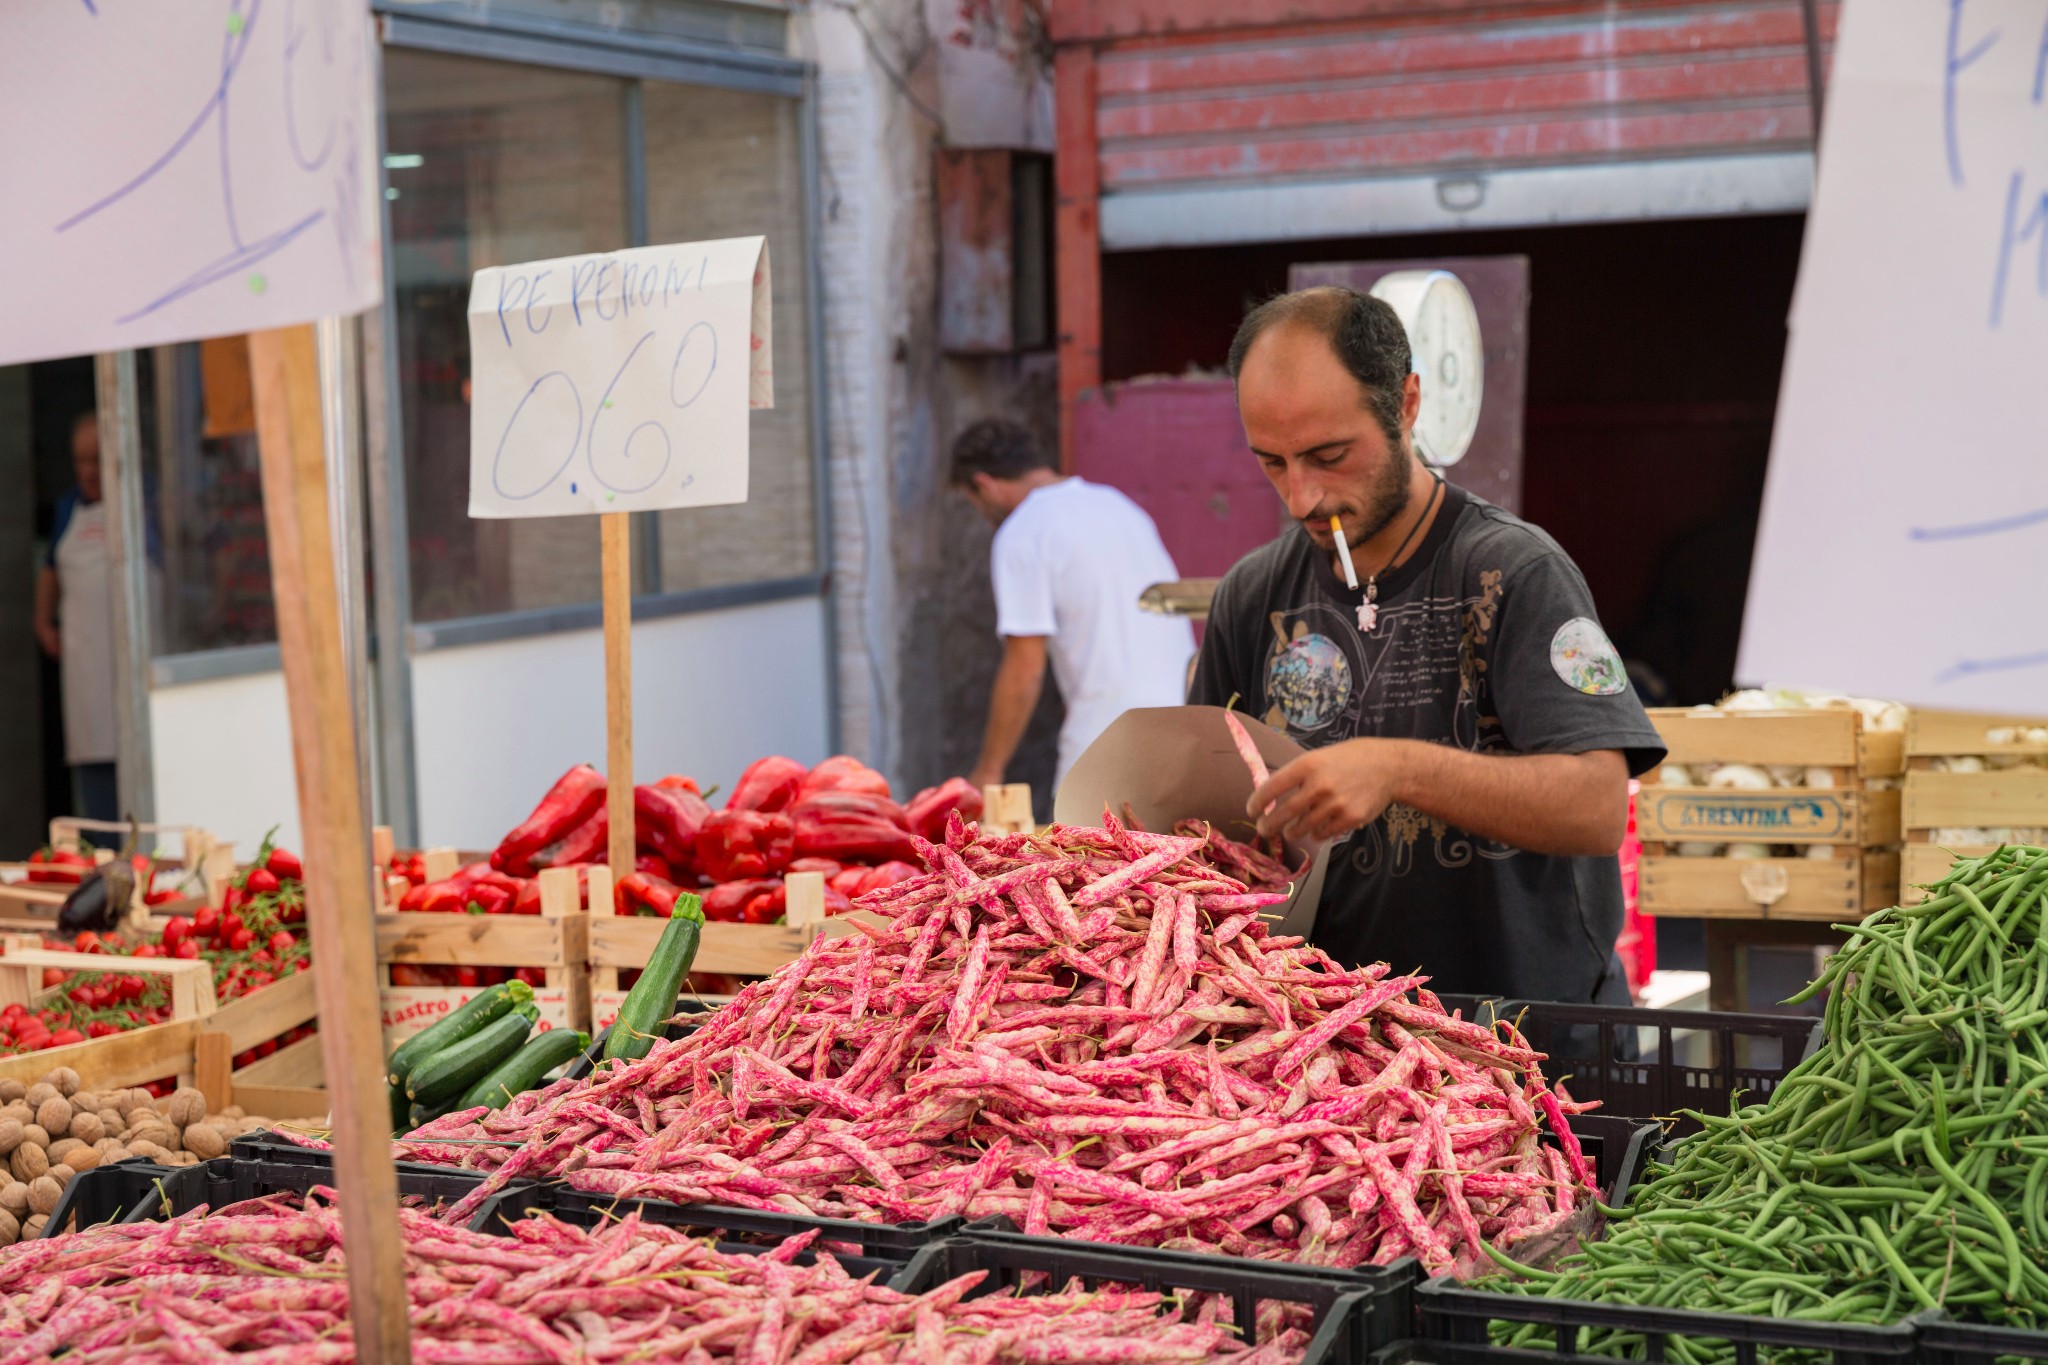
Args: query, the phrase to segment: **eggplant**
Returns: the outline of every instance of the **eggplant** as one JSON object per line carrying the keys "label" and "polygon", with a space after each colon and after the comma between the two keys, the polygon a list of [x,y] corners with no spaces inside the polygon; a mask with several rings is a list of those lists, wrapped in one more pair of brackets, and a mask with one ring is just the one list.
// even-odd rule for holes
{"label": "eggplant", "polygon": [[83,876],[79,884],[62,903],[56,920],[56,936],[69,940],[86,930],[103,933],[118,929],[125,918],[134,896],[136,875],[132,859],[133,851],[139,836],[139,828],[132,828],[127,841],[114,859],[96,866]]}

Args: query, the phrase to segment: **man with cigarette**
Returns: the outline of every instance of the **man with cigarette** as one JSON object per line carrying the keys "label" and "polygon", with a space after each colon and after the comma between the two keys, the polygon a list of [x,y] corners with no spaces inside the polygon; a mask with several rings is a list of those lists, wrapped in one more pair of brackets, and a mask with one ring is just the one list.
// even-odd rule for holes
{"label": "man with cigarette", "polygon": [[1189,700],[1257,715],[1310,749],[1253,792],[1248,808],[1262,834],[1335,843],[1313,938],[1340,961],[1423,969],[1439,991],[1578,1002],[1629,1003],[1626,981],[1612,948],[1623,922],[1617,851],[1626,829],[1628,780],[1661,760],[1663,749],[1598,621],[1588,587],[1574,564],[1546,533],[1446,482],[1415,454],[1411,435],[1422,394],[1401,320],[1385,302],[1346,288],[1324,288],[1280,296],[1251,311],[1238,330],[1228,361],[1248,442],[1296,525],[1236,565],[1217,589]]}

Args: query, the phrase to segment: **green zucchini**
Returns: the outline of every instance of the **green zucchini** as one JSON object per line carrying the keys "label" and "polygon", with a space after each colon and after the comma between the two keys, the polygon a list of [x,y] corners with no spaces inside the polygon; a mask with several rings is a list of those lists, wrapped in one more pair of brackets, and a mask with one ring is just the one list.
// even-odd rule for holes
{"label": "green zucchini", "polygon": [[603,1060],[637,1059],[648,1054],[663,1024],[673,1016],[677,995],[695,957],[704,920],[700,897],[687,892],[679,894],[668,922],[640,976],[621,1005],[604,1048]]}
{"label": "green zucchini", "polygon": [[500,1109],[516,1095],[537,1087],[546,1074],[577,1056],[589,1045],[589,1036],[566,1029],[553,1029],[530,1038],[518,1051],[495,1067],[465,1092],[457,1108],[467,1109],[481,1104]]}
{"label": "green zucchini", "polygon": [[418,1126],[410,1121],[410,1111],[411,1103],[406,1096],[402,1085],[394,1084],[388,1086],[389,1113],[394,1136],[403,1134]]}
{"label": "green zucchini", "polygon": [[387,1082],[395,1087],[404,1087],[412,1068],[427,1057],[473,1034],[517,1005],[530,1003],[533,998],[532,987],[524,981],[516,980],[487,988],[394,1050],[387,1063]]}
{"label": "green zucchini", "polygon": [[408,1131],[415,1130],[436,1119],[456,1110],[459,1106],[450,1100],[432,1104],[410,1103],[408,1113]]}
{"label": "green zucchini", "polygon": [[532,1003],[523,1003],[485,1025],[482,1029],[416,1063],[406,1081],[406,1095],[417,1104],[431,1104],[454,1099],[522,1045],[539,1013]]}

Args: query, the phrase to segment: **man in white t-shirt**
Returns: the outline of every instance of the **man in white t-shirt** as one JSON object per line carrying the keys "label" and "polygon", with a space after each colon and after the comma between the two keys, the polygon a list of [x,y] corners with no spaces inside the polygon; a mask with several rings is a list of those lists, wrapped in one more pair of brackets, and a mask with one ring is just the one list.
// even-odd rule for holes
{"label": "man in white t-shirt", "polygon": [[1000,783],[1039,699],[1048,656],[1067,712],[1058,743],[1057,786],[1080,753],[1126,708],[1182,705],[1194,639],[1187,621],[1144,612],[1137,600],[1146,587],[1180,577],[1149,516],[1121,491],[1062,475],[1031,435],[1015,423],[988,419],[970,427],[954,442],[951,481],[997,530],[991,548],[992,576],[1003,655],[992,692],[981,756],[968,778],[977,786]]}

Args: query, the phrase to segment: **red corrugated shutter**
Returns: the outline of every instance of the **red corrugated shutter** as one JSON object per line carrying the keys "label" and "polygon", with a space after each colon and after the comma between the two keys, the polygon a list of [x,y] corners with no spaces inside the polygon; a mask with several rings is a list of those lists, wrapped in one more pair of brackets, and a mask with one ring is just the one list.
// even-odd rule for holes
{"label": "red corrugated shutter", "polygon": [[[1802,6],[1795,0],[1703,4],[1661,0],[1567,3],[1545,0],[1440,14],[1112,38],[1097,50],[1097,120],[1102,192],[1235,185],[1311,179],[1457,173],[1735,153],[1804,151],[1811,133]],[[1821,37],[1832,41],[1836,3],[1821,5]]]}

